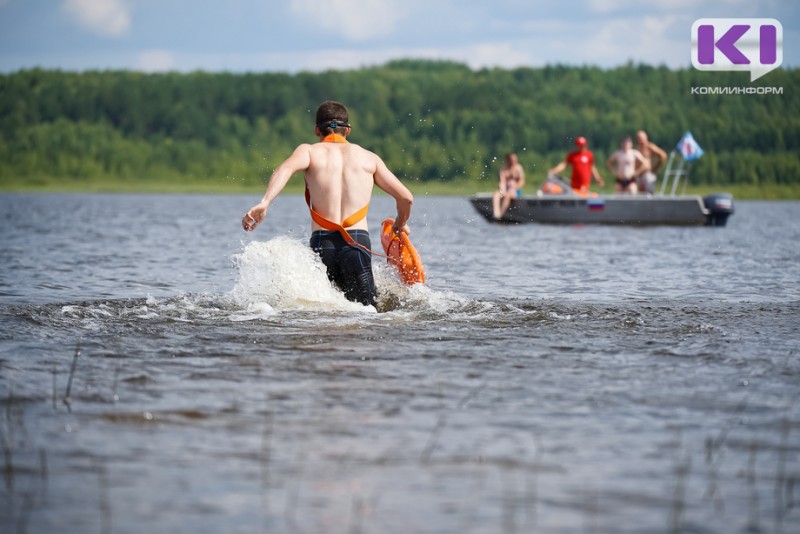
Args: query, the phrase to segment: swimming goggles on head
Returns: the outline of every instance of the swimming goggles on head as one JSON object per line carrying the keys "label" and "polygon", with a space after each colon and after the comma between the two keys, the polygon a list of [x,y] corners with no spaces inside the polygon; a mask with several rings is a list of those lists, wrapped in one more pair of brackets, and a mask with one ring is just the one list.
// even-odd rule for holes
{"label": "swimming goggles on head", "polygon": [[316,125],[322,128],[326,127],[332,129],[340,128],[343,127],[348,128],[352,126],[347,122],[343,121],[339,119],[326,119],[319,122]]}

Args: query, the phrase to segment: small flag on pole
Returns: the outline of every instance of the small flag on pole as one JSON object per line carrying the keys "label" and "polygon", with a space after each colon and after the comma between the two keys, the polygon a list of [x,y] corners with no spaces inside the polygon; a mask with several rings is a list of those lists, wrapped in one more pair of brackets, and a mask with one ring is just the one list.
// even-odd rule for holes
{"label": "small flag on pole", "polygon": [[692,161],[700,158],[704,153],[703,149],[699,145],[693,137],[691,133],[687,131],[676,147],[686,161]]}

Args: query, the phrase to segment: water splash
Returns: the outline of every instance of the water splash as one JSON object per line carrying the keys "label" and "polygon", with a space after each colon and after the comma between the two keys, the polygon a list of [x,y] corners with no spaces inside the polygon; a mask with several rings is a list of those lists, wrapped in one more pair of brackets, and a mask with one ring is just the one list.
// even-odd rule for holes
{"label": "water splash", "polygon": [[[466,298],[452,292],[420,284],[408,286],[401,281],[395,268],[377,256],[373,258],[373,271],[376,287],[377,309],[347,300],[342,292],[328,280],[326,269],[319,256],[302,240],[280,235],[267,242],[248,243],[241,252],[230,257],[239,273],[233,289],[226,293],[184,293],[174,296],[76,302],[17,308],[18,314],[35,316],[36,321],[76,326],[88,331],[101,331],[114,326],[140,322],[155,325],[166,322],[173,323],[215,322],[221,320],[237,322],[278,319],[289,316],[295,321],[299,318],[294,312],[309,313],[317,321],[329,318],[339,324],[346,316],[358,323],[371,316],[381,321],[409,321],[468,318],[477,319],[492,317],[497,313],[497,304]],[[376,311],[388,312],[375,317]]]}
{"label": "water splash", "polygon": [[[239,272],[239,277],[231,294],[233,301],[248,312],[238,319],[243,320],[277,314],[283,310],[335,311],[370,313],[376,310],[347,300],[341,291],[328,280],[325,267],[318,255],[304,242],[283,235],[266,242],[254,242],[247,245],[241,253],[234,255],[233,260]],[[395,269],[380,258],[373,257],[373,269],[377,296],[377,311],[385,312],[389,311],[442,314],[472,308],[474,301],[446,291],[437,291],[425,285],[406,286],[399,278]]]}
{"label": "water splash", "polygon": [[279,310],[298,309],[350,311],[358,312],[375,311],[373,307],[367,307],[350,301],[328,280],[325,267],[318,255],[306,243],[284,236],[279,236],[267,242],[255,242],[248,244],[242,252],[233,256],[233,261],[239,272],[239,277],[230,295],[238,305],[248,310],[261,315]]}

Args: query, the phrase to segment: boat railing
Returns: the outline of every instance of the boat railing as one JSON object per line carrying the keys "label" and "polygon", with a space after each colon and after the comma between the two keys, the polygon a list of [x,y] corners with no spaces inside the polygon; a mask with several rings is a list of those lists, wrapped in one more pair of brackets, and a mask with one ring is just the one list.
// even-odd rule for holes
{"label": "boat railing", "polygon": [[683,182],[683,193],[685,193],[689,173],[691,166],[677,151],[673,150],[670,154],[663,174],[661,186],[659,194],[664,196],[671,183],[670,196],[675,196],[680,183]]}

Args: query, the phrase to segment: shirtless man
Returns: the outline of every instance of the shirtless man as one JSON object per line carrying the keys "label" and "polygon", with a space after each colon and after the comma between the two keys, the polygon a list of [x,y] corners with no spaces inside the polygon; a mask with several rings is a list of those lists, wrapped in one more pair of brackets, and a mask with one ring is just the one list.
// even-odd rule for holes
{"label": "shirtless man", "polygon": [[518,156],[514,153],[508,153],[505,157],[505,161],[504,165],[499,172],[499,184],[498,188],[493,195],[493,215],[496,220],[500,220],[508,209],[513,198],[517,196],[518,192],[525,184],[524,170],[518,160]]}
{"label": "shirtless man", "polygon": [[[667,156],[665,151],[650,141],[646,132],[640,129],[636,135],[637,147],[638,151],[644,156],[646,162],[640,174],[637,175],[637,185],[640,193],[651,194],[655,192],[655,185],[659,168],[665,163]],[[653,165],[653,157],[657,160]]]}
{"label": "shirtless man", "polygon": [[644,156],[637,150],[633,149],[631,137],[625,137],[621,143],[621,149],[612,154],[606,161],[606,167],[616,176],[615,192],[637,194],[636,176],[640,174],[646,163]]}
{"label": "shirtless man", "polygon": [[316,144],[300,144],[288,159],[281,163],[272,174],[262,200],[244,215],[241,226],[247,231],[253,231],[264,219],[270,205],[286,185],[292,174],[304,171],[306,186],[306,197],[312,217],[312,235],[309,244],[321,257],[326,266],[329,279],[341,289],[349,300],[375,306],[375,292],[371,264],[371,246],[366,217],[366,213],[375,184],[395,199],[397,214],[392,229],[395,233],[409,231],[407,224],[413,201],[413,195],[388,168],[379,156],[355,144],[349,143],[346,138],[351,132],[348,110],[343,104],[326,100],[317,108],[315,134],[321,140]]}

